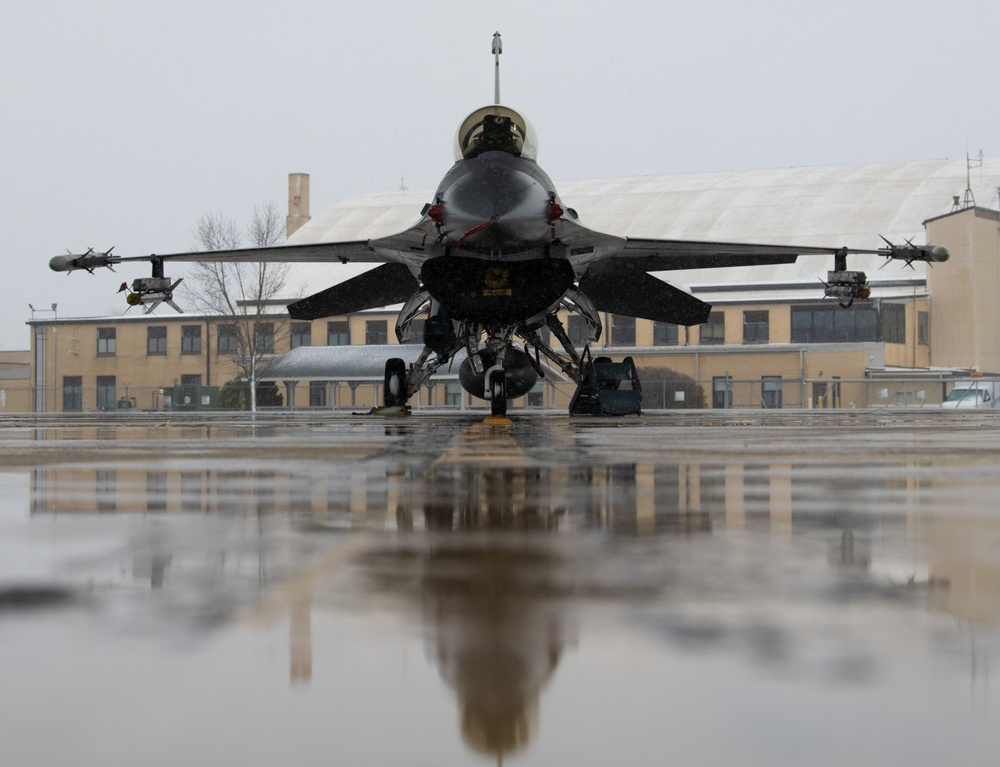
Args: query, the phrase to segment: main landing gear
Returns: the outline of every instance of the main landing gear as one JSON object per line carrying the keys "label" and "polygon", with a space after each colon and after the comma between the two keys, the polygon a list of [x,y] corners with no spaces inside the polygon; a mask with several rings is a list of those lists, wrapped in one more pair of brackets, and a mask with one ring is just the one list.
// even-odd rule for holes
{"label": "main landing gear", "polygon": [[383,400],[385,409],[405,409],[407,400],[407,384],[406,365],[404,360],[400,358],[391,358],[386,362],[384,379]]}
{"label": "main landing gear", "polygon": [[404,360],[397,358],[392,358],[386,361],[384,385],[384,398],[386,407],[398,407],[404,405],[406,401],[406,369]]}

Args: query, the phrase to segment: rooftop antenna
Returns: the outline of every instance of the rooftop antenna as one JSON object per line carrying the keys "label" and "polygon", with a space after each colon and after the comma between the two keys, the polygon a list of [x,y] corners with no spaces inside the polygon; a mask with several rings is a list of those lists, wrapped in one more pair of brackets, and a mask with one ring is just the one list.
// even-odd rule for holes
{"label": "rooftop antenna", "polygon": [[971,158],[967,151],[966,161],[967,167],[967,184],[963,199],[963,208],[975,207],[976,203],[971,186],[971,169],[974,167],[981,168],[983,165],[984,154],[981,149],[975,159]]}
{"label": "rooftop antenna", "polygon": [[492,43],[492,51],[495,56],[495,104],[500,105],[500,90],[499,57],[502,52],[502,47],[501,36],[499,32],[495,32]]}

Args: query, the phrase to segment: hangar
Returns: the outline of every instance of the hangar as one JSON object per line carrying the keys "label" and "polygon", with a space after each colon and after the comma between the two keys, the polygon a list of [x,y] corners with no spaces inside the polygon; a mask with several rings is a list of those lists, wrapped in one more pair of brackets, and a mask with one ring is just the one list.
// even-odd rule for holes
{"label": "hangar", "polygon": [[[873,297],[846,310],[822,296],[822,281],[833,265],[813,256],[786,266],[664,272],[658,276],[714,305],[706,325],[688,328],[612,315],[603,316],[605,332],[594,353],[635,358],[651,395],[662,382],[662,405],[682,404],[659,371],[668,370],[701,384],[712,407],[782,407],[919,405],[940,403],[952,378],[974,371],[1000,374],[1000,221],[996,210],[1000,180],[1000,160],[984,159],[976,166],[965,159],[608,179],[556,183],[561,197],[593,229],[635,237],[876,248],[888,241],[945,244],[953,255],[946,265],[885,263],[877,256],[852,256],[848,268],[868,272]],[[170,386],[218,387],[235,377],[237,370],[227,329],[233,318],[174,314],[162,307],[155,316],[33,320],[31,386],[35,411],[104,410],[126,395],[143,408],[171,407]],[[285,382],[285,404],[300,407],[359,407],[378,403],[381,374],[366,382],[349,375],[349,356],[325,353],[325,366],[306,378],[280,378],[281,356],[299,347],[364,346],[378,358],[396,356],[393,307],[308,322],[291,322],[277,301],[261,327],[262,377]],[[430,190],[370,194],[344,201],[309,219],[307,175],[292,174],[289,185],[289,230],[305,221],[287,240],[288,244],[375,238],[410,226],[434,193]],[[353,276],[372,265],[294,264],[286,284],[290,290],[312,292]],[[519,405],[565,408],[574,387],[551,379]],[[443,386],[420,393],[419,407],[450,407],[470,404]]]}

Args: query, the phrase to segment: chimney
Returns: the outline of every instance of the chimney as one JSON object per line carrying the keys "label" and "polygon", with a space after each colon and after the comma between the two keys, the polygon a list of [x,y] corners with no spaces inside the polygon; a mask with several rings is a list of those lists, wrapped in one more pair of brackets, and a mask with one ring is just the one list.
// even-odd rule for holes
{"label": "chimney", "polygon": [[310,220],[309,203],[309,175],[305,173],[290,173],[289,181],[288,215],[286,219],[286,238],[289,237],[303,225]]}

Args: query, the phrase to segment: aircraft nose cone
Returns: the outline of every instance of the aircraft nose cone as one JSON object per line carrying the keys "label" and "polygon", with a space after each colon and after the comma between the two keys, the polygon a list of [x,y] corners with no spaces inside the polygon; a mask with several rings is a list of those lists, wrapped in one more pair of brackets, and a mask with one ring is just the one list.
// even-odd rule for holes
{"label": "aircraft nose cone", "polygon": [[470,170],[457,179],[442,193],[444,226],[450,237],[463,249],[492,254],[514,253],[544,244],[548,235],[547,206],[549,196],[546,190],[530,175],[509,162],[510,156],[490,158],[487,153],[470,162]]}

